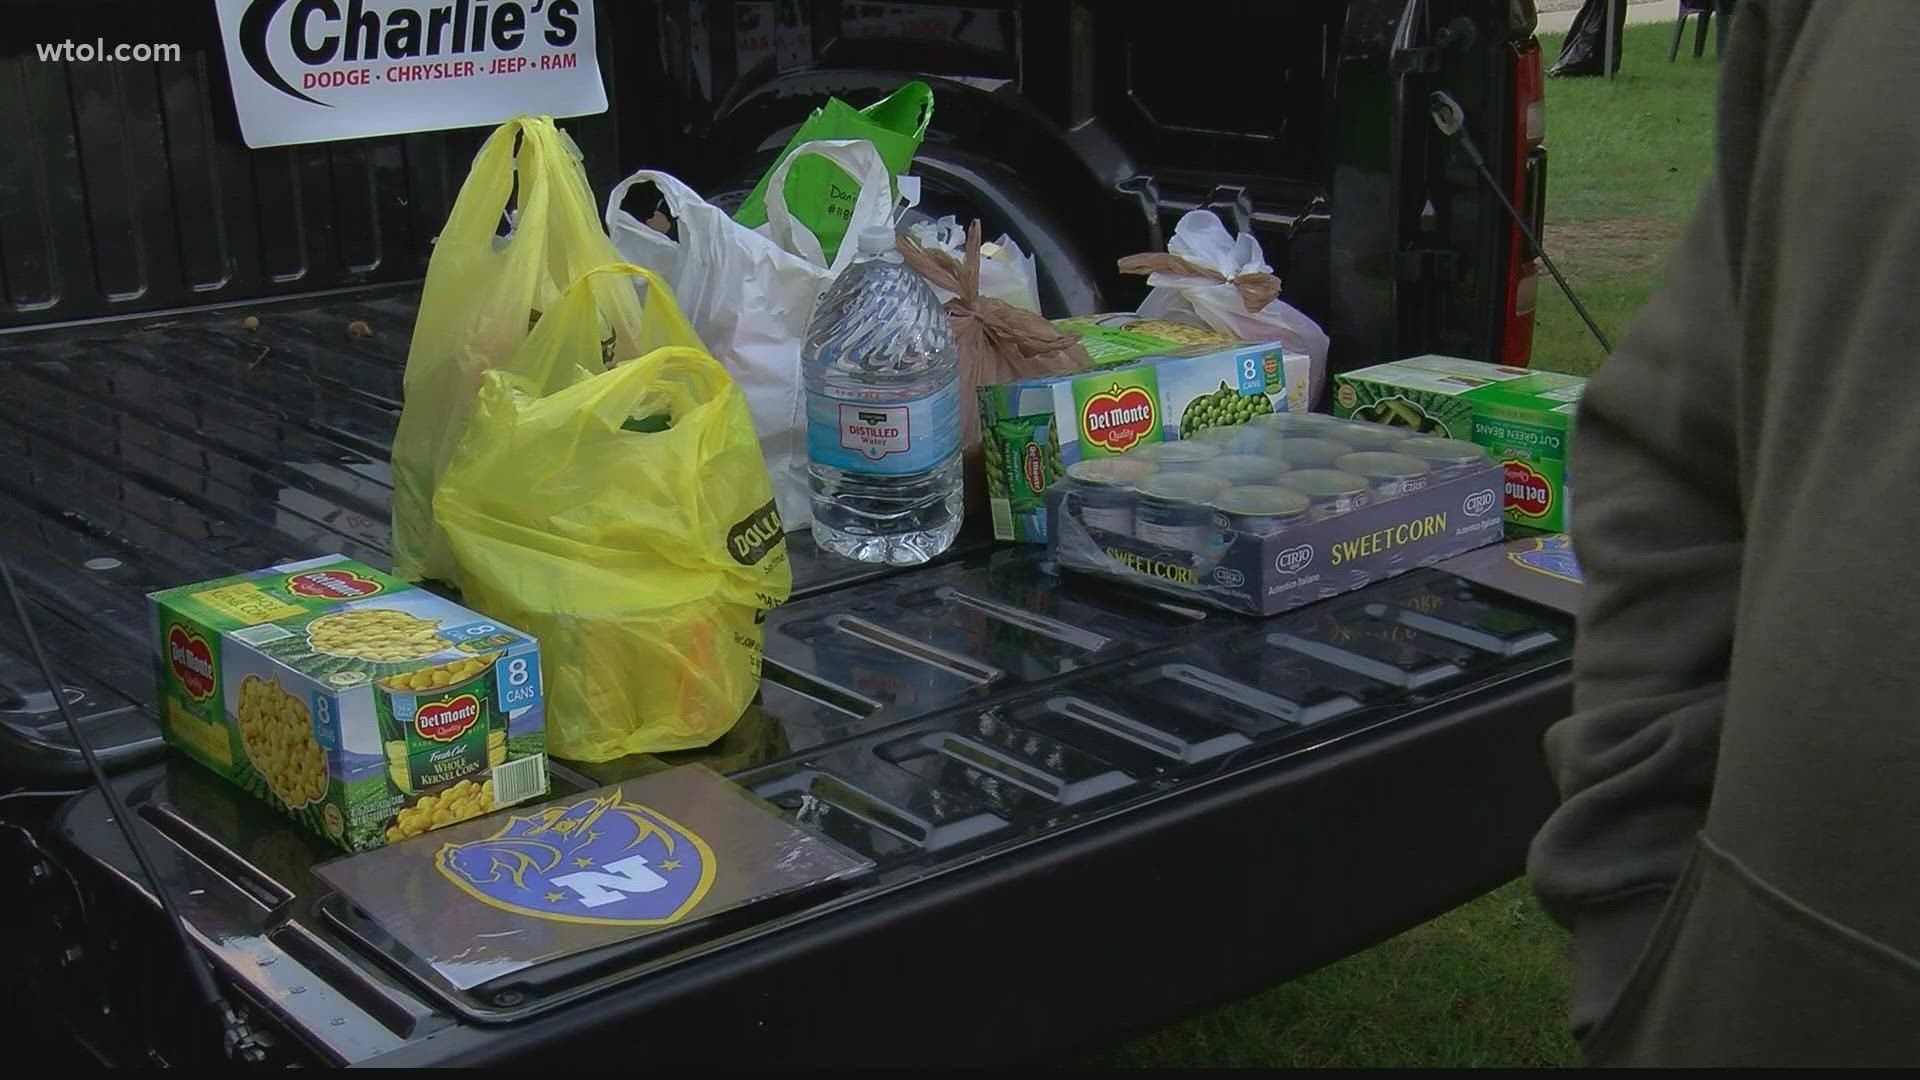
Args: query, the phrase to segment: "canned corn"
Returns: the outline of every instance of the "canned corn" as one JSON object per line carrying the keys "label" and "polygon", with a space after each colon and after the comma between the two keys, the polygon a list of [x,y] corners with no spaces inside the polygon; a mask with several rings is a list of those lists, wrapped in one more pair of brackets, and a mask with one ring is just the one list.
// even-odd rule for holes
{"label": "canned corn", "polygon": [[1131,456],[1138,460],[1147,460],[1162,472],[1185,472],[1196,471],[1202,463],[1220,455],[1222,451],[1219,446],[1211,443],[1186,440],[1145,445],[1131,452]]}
{"label": "canned corn", "polygon": [[1218,478],[1199,473],[1160,473],[1140,485],[1134,517],[1134,534],[1140,541],[1197,554],[1211,544],[1214,513],[1207,503],[1227,485]]}
{"label": "canned corn", "polygon": [[1083,460],[1068,467],[1065,474],[1078,485],[1071,495],[1081,521],[1087,528],[1131,535],[1134,527],[1135,486],[1155,473],[1152,462],[1128,457],[1114,457]]}
{"label": "canned corn", "polygon": [[1264,536],[1307,521],[1310,513],[1310,500],[1306,495],[1286,487],[1257,485],[1245,485],[1226,489],[1216,496],[1213,504],[1217,512],[1217,523],[1223,528],[1247,534]]}
{"label": "canned corn", "polygon": [[1417,436],[1403,439],[1395,448],[1395,452],[1427,461],[1431,466],[1433,483],[1449,480],[1489,465],[1490,457],[1484,448],[1470,441],[1431,436]]}
{"label": "canned corn", "polygon": [[1320,520],[1355,510],[1369,504],[1370,490],[1367,479],[1334,469],[1293,470],[1282,477],[1281,485],[1308,496],[1311,520]]}
{"label": "canned corn", "polygon": [[1242,454],[1257,453],[1265,440],[1265,436],[1250,424],[1242,425],[1228,425],[1205,428],[1196,432],[1186,441],[1198,444],[1217,446],[1222,454]]}
{"label": "canned corn", "polygon": [[412,795],[504,763],[508,715],[499,700],[492,667],[499,654],[460,658],[434,667],[381,678],[375,682],[374,708],[391,779],[400,792]]}
{"label": "canned corn", "polygon": [[1200,472],[1220,479],[1230,485],[1271,483],[1287,467],[1285,462],[1276,458],[1253,454],[1224,454],[1202,464]]}
{"label": "canned corn", "polygon": [[1293,437],[1322,436],[1342,426],[1338,420],[1325,414],[1285,412],[1258,416],[1249,421],[1248,427],[1274,436]]}
{"label": "canned corn", "polygon": [[1406,429],[1359,421],[1350,421],[1339,426],[1337,430],[1327,431],[1327,436],[1349,444],[1357,451],[1388,451],[1407,438]]}
{"label": "canned corn", "polygon": [[1345,455],[1335,462],[1336,468],[1367,479],[1374,501],[1383,501],[1422,490],[1428,485],[1432,467],[1426,460],[1392,452],[1365,451]]}
{"label": "canned corn", "polygon": [[1315,436],[1286,437],[1271,439],[1263,452],[1281,458],[1297,469],[1321,469],[1330,467],[1339,457],[1353,452],[1353,447],[1346,442]]}

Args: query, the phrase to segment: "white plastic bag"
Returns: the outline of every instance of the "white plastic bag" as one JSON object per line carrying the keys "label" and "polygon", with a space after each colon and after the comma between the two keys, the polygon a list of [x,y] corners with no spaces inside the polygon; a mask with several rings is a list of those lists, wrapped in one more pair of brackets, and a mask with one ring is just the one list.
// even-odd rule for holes
{"label": "white plastic bag", "polygon": [[[1324,389],[1329,338],[1309,317],[1277,298],[1280,283],[1251,232],[1234,236],[1212,211],[1196,210],[1181,216],[1166,252],[1132,256],[1120,260],[1122,272],[1151,272],[1147,282],[1153,289],[1137,309],[1140,316],[1204,326],[1246,341],[1281,341],[1287,349],[1289,409],[1304,412]],[[1302,355],[1304,362],[1296,364],[1293,353]]]}
{"label": "white plastic bag", "polygon": [[[1037,287],[1037,271],[1034,257],[1023,252],[1010,236],[1002,234],[997,240],[980,245],[979,276],[979,296],[999,299],[1017,308],[1036,313],[1040,311]],[[964,262],[969,229],[951,214],[936,220],[924,220],[912,223],[904,231],[926,250],[943,252],[957,262]],[[957,295],[930,282],[938,299],[944,304]]]}
{"label": "white plastic bag", "polygon": [[[757,230],[746,229],[671,175],[642,169],[613,188],[606,210],[607,229],[622,257],[662,276],[702,340],[745,392],[786,531],[810,527],[804,396],[799,353],[819,297],[857,253],[857,244],[843,244],[831,265],[825,261],[819,240],[793,219],[784,198],[786,170],[806,154],[822,156],[862,181],[849,223],[848,235],[891,220],[892,189],[885,164],[870,143],[863,140],[824,140],[803,144],[776,170],[767,187],[768,222]],[[655,231],[619,207],[630,187],[652,182],[676,223],[677,240]]]}

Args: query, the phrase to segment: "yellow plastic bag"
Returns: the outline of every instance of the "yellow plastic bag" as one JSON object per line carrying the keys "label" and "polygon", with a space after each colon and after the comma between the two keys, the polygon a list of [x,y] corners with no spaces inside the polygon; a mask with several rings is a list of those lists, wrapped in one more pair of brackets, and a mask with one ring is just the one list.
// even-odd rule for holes
{"label": "yellow plastic bag", "polygon": [[[481,147],[433,248],[405,369],[403,412],[393,446],[395,570],[403,578],[453,580],[453,559],[432,513],[433,490],[463,433],[484,372],[509,362],[541,310],[587,269],[619,259],[605,233],[575,145],[548,117],[522,117],[503,123]],[[609,337],[617,334],[638,312],[609,307]],[[515,211],[513,233],[502,240],[495,235],[509,206]]]}
{"label": "yellow plastic bag", "polygon": [[[486,374],[465,435],[442,478],[433,506],[452,546],[467,604],[537,637],[542,645],[550,750],[557,757],[586,761],[703,746],[728,732],[758,690],[764,613],[789,595],[791,571],[770,483],[744,394],[697,340],[663,282],[637,266],[618,264],[600,268],[568,290],[543,317],[509,367]],[[611,370],[599,370],[601,320],[594,282],[612,280],[633,296],[624,274],[646,278],[644,335],[655,347]]]}

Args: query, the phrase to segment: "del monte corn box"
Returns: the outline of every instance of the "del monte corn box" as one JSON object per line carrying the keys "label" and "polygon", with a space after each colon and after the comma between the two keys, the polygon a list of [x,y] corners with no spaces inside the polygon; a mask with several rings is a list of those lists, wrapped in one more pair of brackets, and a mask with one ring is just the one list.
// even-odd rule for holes
{"label": "del monte corn box", "polygon": [[373,848],[547,793],[544,716],[539,650],[533,638],[343,556],[328,556],[151,594],[162,732],[171,744],[350,852]]}
{"label": "del monte corn box", "polygon": [[1513,524],[1556,531],[1569,529],[1572,485],[1567,465],[1573,423],[1586,380],[1578,376],[1490,364],[1430,354],[1337,375],[1334,399],[1336,415],[1410,428],[1425,434],[1472,441],[1486,448],[1505,463],[1506,519]]}
{"label": "del monte corn box", "polygon": [[1286,355],[1278,342],[1258,344],[1196,344],[1164,354],[1082,372],[978,387],[978,398],[989,499],[996,539],[1041,543],[1046,542],[1045,490],[1077,462],[1127,454],[1146,446],[1194,438],[1206,429],[1246,423],[1256,416],[1288,410]]}

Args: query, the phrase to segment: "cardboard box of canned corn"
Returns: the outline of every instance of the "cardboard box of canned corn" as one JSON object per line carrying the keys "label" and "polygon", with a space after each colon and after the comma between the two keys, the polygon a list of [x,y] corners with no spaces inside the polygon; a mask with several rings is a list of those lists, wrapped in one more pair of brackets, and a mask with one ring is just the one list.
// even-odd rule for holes
{"label": "cardboard box of canned corn", "polygon": [[1202,344],[1091,371],[982,386],[977,391],[989,501],[996,539],[1040,543],[1047,539],[1044,491],[1076,462],[1123,455],[1138,448],[1197,438],[1208,430],[1235,426],[1288,408],[1285,353],[1278,342],[1230,345]]}
{"label": "cardboard box of canned corn", "polygon": [[1501,466],[1484,448],[1464,440],[1418,435],[1399,428],[1305,413],[1267,415],[1211,438],[1147,447],[1132,455],[1080,461],[1047,493],[1049,552],[1058,564],[1255,615],[1273,615],[1502,539]]}
{"label": "cardboard box of canned corn", "polygon": [[1572,480],[1567,464],[1572,428],[1586,380],[1577,376],[1496,365],[1429,354],[1337,375],[1334,402],[1336,414],[1409,428],[1419,432],[1473,440],[1505,463],[1505,514],[1512,524],[1557,531],[1571,528]]}
{"label": "cardboard box of canned corn", "polygon": [[156,642],[160,725],[167,741],[349,852],[365,850],[547,794],[545,725],[539,648],[535,639],[343,556],[329,556],[150,594]]}

